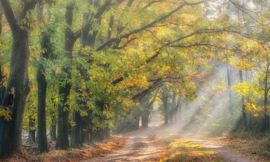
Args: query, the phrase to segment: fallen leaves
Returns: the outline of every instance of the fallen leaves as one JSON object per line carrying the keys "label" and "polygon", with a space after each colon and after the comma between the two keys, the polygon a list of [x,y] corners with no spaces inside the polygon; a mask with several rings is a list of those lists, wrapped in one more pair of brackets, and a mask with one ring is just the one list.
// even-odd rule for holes
{"label": "fallen leaves", "polygon": [[90,143],[86,145],[81,149],[72,149],[64,151],[62,150],[53,150],[48,153],[45,153],[37,155],[26,155],[28,154],[22,155],[16,155],[12,158],[8,159],[4,159],[0,160],[2,162],[32,162],[36,161],[43,162],[59,162],[57,161],[66,162],[73,162],[85,160],[100,156],[104,157],[104,154],[117,150],[121,148],[125,145],[125,139],[122,137],[115,137],[96,143]]}

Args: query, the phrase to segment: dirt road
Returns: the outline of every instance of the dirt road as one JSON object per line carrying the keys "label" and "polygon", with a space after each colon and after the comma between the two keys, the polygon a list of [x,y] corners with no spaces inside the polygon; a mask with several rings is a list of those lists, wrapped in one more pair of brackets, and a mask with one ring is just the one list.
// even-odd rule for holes
{"label": "dirt road", "polygon": [[[187,139],[195,143],[199,144],[208,149],[214,152],[219,156],[226,162],[259,162],[258,160],[254,160],[253,158],[248,156],[229,149],[225,147],[209,141],[182,134],[171,126],[167,127],[159,127],[155,125],[148,129],[134,132],[130,133],[129,137],[127,139],[125,147],[117,151],[107,154],[102,157],[94,158],[84,162],[112,162],[133,161],[131,162],[143,161],[152,157],[158,157],[162,149],[160,146],[154,145],[152,143],[149,139],[149,135],[156,134],[160,132],[165,130],[169,134],[177,134],[181,138]],[[179,128],[179,124],[177,127]]]}
{"label": "dirt road", "polygon": [[160,128],[156,126],[152,126],[152,127],[146,130],[142,130],[131,133],[128,138],[126,142],[126,146],[125,147],[121,149],[106,155],[103,156],[105,157],[100,157],[91,159],[84,162],[114,162],[131,161],[133,162],[142,161],[147,158],[152,157],[159,155],[161,148],[154,146],[150,140],[149,139],[149,135],[150,135],[157,132]]}
{"label": "dirt road", "polygon": [[[187,135],[181,131],[183,129],[181,128],[185,126],[185,123],[179,123],[181,124],[177,124],[174,126],[170,126],[167,128],[165,129],[169,129],[166,131],[177,135],[181,138],[186,139],[190,141],[198,144],[209,150],[214,152],[226,162],[263,162],[258,160],[257,160],[250,156],[242,154],[234,150],[232,150],[226,147],[210,141],[206,139],[202,139],[188,135]],[[174,129],[176,127],[179,129]]]}
{"label": "dirt road", "polygon": [[260,162],[252,157],[242,154],[230,149],[215,143],[202,139],[198,139],[194,137],[188,136],[183,134],[178,136],[181,138],[188,139],[188,140],[193,142],[199,144],[205,148],[206,148],[214,152],[220,157],[225,161],[223,162]]}

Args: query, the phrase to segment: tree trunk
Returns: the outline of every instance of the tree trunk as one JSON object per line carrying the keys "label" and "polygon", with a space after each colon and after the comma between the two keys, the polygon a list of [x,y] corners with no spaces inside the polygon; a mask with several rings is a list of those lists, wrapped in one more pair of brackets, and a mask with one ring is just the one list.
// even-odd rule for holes
{"label": "tree trunk", "polygon": [[[10,72],[8,81],[7,85],[7,89],[3,100],[2,105],[9,108],[12,113],[11,118],[12,116],[12,121],[1,121],[4,125],[3,133],[1,135],[0,139],[3,139],[3,141],[0,145],[0,158],[6,156],[10,156],[17,153],[22,153],[21,147],[22,141],[21,137],[22,131],[22,124],[25,105],[26,99],[29,92],[28,64],[29,60],[29,38],[27,28],[28,30],[27,22],[21,23],[25,17],[27,12],[35,7],[36,3],[29,3],[25,1],[22,1],[23,5],[22,4],[23,8],[17,19],[16,19],[11,6],[8,0],[0,0],[1,4],[3,9],[4,9],[5,15],[11,29],[13,38],[11,57],[10,66]],[[12,88],[14,91],[14,103],[11,105],[8,100],[8,96],[13,97],[7,92],[11,92]]]}
{"label": "tree trunk", "polygon": [[264,132],[268,130],[269,126],[269,116],[267,111],[268,97],[268,90],[269,92],[268,85],[268,75],[269,69],[270,63],[269,65],[269,60],[267,60],[267,66],[265,79],[264,98],[264,115],[262,127],[262,132]]}
{"label": "tree trunk", "polygon": [[93,130],[92,132],[92,136],[91,140],[97,142],[97,141],[101,141],[105,138],[104,137],[102,133],[103,130],[100,128],[96,129],[98,130]]}
{"label": "tree trunk", "polygon": [[[242,109],[243,125],[244,131],[247,131],[247,120],[245,107],[245,103],[244,96],[241,96],[241,101]],[[239,71],[240,79],[240,83],[243,83],[243,76],[242,71]]]}
{"label": "tree trunk", "polygon": [[[56,130],[57,126],[56,128],[57,122],[56,122],[57,120],[56,115],[54,111],[55,110],[51,110],[50,112],[51,118],[50,133],[50,140],[52,141],[56,141]],[[57,106],[54,100],[52,99],[51,99],[53,103],[53,107],[54,105],[53,109],[56,109],[57,107]]]}
{"label": "tree trunk", "polygon": [[36,142],[35,139],[35,131],[36,133],[35,128],[35,119],[32,119],[31,114],[29,117],[29,143],[31,143],[31,144]]}
{"label": "tree trunk", "polygon": [[[62,78],[61,82],[64,82],[64,85],[61,85],[59,89],[59,96],[61,96],[61,104],[58,104],[58,129],[57,134],[56,149],[65,150],[69,148],[68,134],[69,124],[68,120],[69,112],[68,108],[69,110],[68,98],[70,94],[71,86],[72,86],[70,82],[71,78],[71,67],[70,66],[62,68],[62,72],[66,74],[66,78]],[[74,34],[68,26],[65,30],[65,47],[64,45],[65,52],[65,56],[70,59],[72,58],[72,52],[74,44],[76,40]],[[66,8],[66,23],[70,26],[72,26],[73,17],[74,3],[69,3]]]}
{"label": "tree trunk", "polygon": [[73,114],[73,118],[76,124],[76,125],[72,127],[71,142],[71,147],[74,148],[79,148],[82,144],[81,128],[82,122],[80,112],[76,111],[74,111]]}
{"label": "tree trunk", "polygon": [[[46,79],[45,74],[44,60],[48,59],[50,53],[52,53],[52,45],[50,39],[50,31],[45,31],[41,33],[41,49],[45,52],[41,52],[40,57],[40,64],[38,65],[37,72],[38,93],[38,136],[39,134],[38,143],[38,149],[40,153],[46,152],[49,151],[47,144],[46,123],[46,101],[47,83]],[[40,2],[37,7],[37,13],[38,21],[41,22],[43,21],[43,10],[42,3]]]}
{"label": "tree trunk", "polygon": [[91,111],[88,111],[88,114],[87,116],[82,118],[82,124],[81,133],[82,139],[82,143],[90,142],[90,134],[89,121],[89,117],[90,117],[89,113],[91,113]]}
{"label": "tree trunk", "polygon": [[52,122],[50,132],[50,137],[51,141],[56,141],[56,119],[52,119]]}
{"label": "tree trunk", "polygon": [[163,104],[164,108],[164,125],[168,125],[168,106],[167,101],[168,103],[168,97],[166,93],[165,95],[162,99]]}
{"label": "tree trunk", "polygon": [[[2,104],[4,106],[9,107],[12,113],[12,121],[4,121],[5,127],[3,133],[4,137],[0,137],[0,138],[4,138],[3,143],[4,147],[0,150],[0,157],[6,156],[10,156],[16,153],[21,153],[21,144],[22,124],[25,105],[26,99],[29,92],[28,66],[29,58],[29,49],[28,40],[29,42],[28,31],[18,28],[13,36],[13,40],[11,57],[10,70],[10,74],[9,76],[7,90],[4,97]],[[13,87],[14,89],[14,101],[13,105],[9,105],[8,100],[8,91],[9,93]]]}
{"label": "tree trunk", "polygon": [[142,128],[148,128],[149,120],[149,114],[148,116],[142,117]]}
{"label": "tree trunk", "polygon": [[233,111],[232,98],[231,84],[230,71],[230,66],[228,61],[227,64],[227,77],[228,85],[229,99],[229,110],[231,115],[233,115]]}

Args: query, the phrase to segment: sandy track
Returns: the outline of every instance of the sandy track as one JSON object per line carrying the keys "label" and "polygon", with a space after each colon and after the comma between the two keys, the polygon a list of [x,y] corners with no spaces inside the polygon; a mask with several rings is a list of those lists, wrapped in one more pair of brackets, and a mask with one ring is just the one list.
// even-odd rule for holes
{"label": "sandy track", "polygon": [[[254,157],[240,153],[234,150],[230,149],[226,147],[210,141],[205,139],[202,139],[184,134],[183,135],[181,131],[185,124],[186,123],[178,123],[176,124],[168,127],[165,129],[171,130],[171,133],[174,134],[179,135],[180,138],[186,139],[192,142],[196,143],[209,150],[214,152],[226,162],[263,162],[255,159],[254,158]],[[179,129],[174,129],[176,127]]]}
{"label": "sandy track", "polygon": [[[179,128],[181,124],[179,125],[169,126],[167,127],[159,127],[156,125],[153,127],[145,130],[141,130],[133,132],[131,132],[126,141],[126,146],[120,150],[107,154],[102,157],[99,157],[84,161],[85,162],[117,162],[130,161],[135,162],[140,161],[144,161],[144,159],[151,159],[151,157],[158,157],[162,150],[161,146],[153,145],[149,139],[149,135],[156,134],[160,132],[165,130],[169,134],[174,134],[179,135],[180,138],[186,139],[195,143],[199,144],[204,147],[214,152],[219,156],[226,162],[261,162],[256,160],[252,157],[242,154],[213,142],[207,140],[201,139],[183,134],[179,133]],[[177,126],[178,129],[174,129],[175,126]]]}
{"label": "sandy track", "polygon": [[158,127],[155,127],[144,130],[140,130],[135,132],[133,132],[131,134],[126,141],[126,143],[125,147],[121,149],[111,153],[104,155],[104,157],[100,157],[91,159],[84,162],[115,162],[130,161],[134,162],[138,161],[142,161],[147,158],[152,157],[159,155],[161,148],[158,147],[153,145],[151,141],[149,139],[149,135],[156,133],[159,129]]}
{"label": "sandy track", "polygon": [[230,149],[220,145],[203,139],[199,139],[185,135],[181,134],[183,135],[179,135],[180,138],[183,138],[193,142],[199,144],[205,148],[210,150],[214,152],[219,156],[226,162],[260,162],[260,161],[253,159],[254,158],[247,155],[242,154]]}

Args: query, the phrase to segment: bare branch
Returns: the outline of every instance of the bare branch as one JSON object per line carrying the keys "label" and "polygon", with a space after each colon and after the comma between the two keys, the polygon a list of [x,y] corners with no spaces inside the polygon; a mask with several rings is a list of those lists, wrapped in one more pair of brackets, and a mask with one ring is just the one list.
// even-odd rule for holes
{"label": "bare branch", "polygon": [[159,2],[166,1],[164,0],[157,0],[153,1],[148,4],[144,7],[142,8],[145,9],[149,7],[153,4]]}

